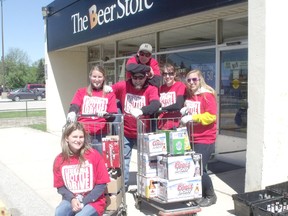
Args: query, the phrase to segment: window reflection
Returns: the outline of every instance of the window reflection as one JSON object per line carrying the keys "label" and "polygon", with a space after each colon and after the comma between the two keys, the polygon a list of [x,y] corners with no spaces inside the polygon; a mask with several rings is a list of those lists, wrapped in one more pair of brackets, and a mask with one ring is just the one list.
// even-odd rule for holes
{"label": "window reflection", "polygon": [[221,54],[221,74],[220,107],[220,112],[219,133],[225,135],[231,135],[245,138],[247,131],[247,95],[248,73],[248,49],[238,49],[240,50],[222,51]]}

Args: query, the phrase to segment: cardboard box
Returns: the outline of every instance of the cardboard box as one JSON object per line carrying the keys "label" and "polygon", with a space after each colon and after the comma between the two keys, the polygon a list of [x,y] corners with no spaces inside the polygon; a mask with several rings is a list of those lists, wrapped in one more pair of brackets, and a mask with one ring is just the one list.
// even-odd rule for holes
{"label": "cardboard box", "polygon": [[139,156],[140,158],[139,163],[140,163],[138,167],[139,168],[138,171],[139,174],[148,177],[156,177],[157,175],[157,156],[153,156],[149,157],[146,153],[140,153]]}
{"label": "cardboard box", "polygon": [[168,202],[169,201],[179,201],[190,200],[200,198],[202,197],[202,188],[201,177],[193,177],[193,178],[174,180],[168,180],[159,178],[158,181],[159,181],[158,190],[158,198]]}
{"label": "cardboard box", "polygon": [[122,184],[122,176],[118,176],[115,180],[115,178],[110,178],[110,182],[107,184],[107,188],[105,192],[105,194],[117,194],[121,188]]}
{"label": "cardboard box", "polygon": [[180,132],[183,132],[184,138],[184,147],[185,151],[190,150],[191,150],[191,148],[189,136],[187,129],[187,127],[182,127],[175,129]]}
{"label": "cardboard box", "polygon": [[185,178],[189,178],[194,177],[195,169],[195,165],[191,155],[186,155],[170,156],[164,155],[166,156],[157,156],[157,173],[158,177],[169,180],[173,180]]}
{"label": "cardboard box", "polygon": [[103,152],[102,154],[107,168],[120,168],[120,149],[119,140],[119,136],[107,136],[104,138],[102,138],[102,148]]}
{"label": "cardboard box", "polygon": [[165,133],[145,133],[143,139],[143,153],[145,153],[149,156],[154,156],[158,155],[167,154],[166,140],[166,136]]}
{"label": "cardboard box", "polygon": [[149,198],[157,197],[158,195],[158,177],[147,177],[137,174],[137,189],[138,193],[144,197]]}
{"label": "cardboard box", "polygon": [[118,194],[106,195],[106,210],[110,211],[114,211],[117,210],[122,202],[122,192],[121,190]]}
{"label": "cardboard box", "polygon": [[185,151],[184,138],[184,133],[180,131],[171,131],[169,134],[169,144],[167,144],[167,149],[168,153],[172,154],[173,155],[179,155],[179,154],[183,155]]}

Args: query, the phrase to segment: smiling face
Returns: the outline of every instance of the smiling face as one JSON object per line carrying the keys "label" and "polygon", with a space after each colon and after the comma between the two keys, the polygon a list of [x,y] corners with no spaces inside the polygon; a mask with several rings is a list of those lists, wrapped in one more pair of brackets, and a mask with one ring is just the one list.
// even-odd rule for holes
{"label": "smiling face", "polygon": [[139,51],[138,54],[140,63],[143,64],[147,64],[149,61],[151,57],[151,53],[144,51]]}
{"label": "smiling face", "polygon": [[199,89],[200,85],[200,78],[198,73],[196,72],[194,73],[188,73],[186,77],[187,86],[193,93],[197,91]]}
{"label": "smiling face", "polygon": [[135,73],[137,74],[133,74],[131,77],[133,86],[137,89],[142,89],[142,88],[146,81],[147,77],[147,76],[141,73]]}
{"label": "smiling face", "polygon": [[162,72],[163,79],[167,86],[171,86],[175,83],[175,79],[176,75],[174,68],[172,65],[168,64],[163,67]]}
{"label": "smiling face", "polygon": [[84,145],[84,132],[82,130],[76,129],[68,136],[65,139],[68,144],[70,150],[75,154],[79,153],[81,149]]}
{"label": "smiling face", "polygon": [[98,89],[102,88],[103,84],[105,80],[104,74],[101,72],[95,69],[95,70],[92,71],[89,77],[90,79],[91,85],[92,83],[93,88]]}

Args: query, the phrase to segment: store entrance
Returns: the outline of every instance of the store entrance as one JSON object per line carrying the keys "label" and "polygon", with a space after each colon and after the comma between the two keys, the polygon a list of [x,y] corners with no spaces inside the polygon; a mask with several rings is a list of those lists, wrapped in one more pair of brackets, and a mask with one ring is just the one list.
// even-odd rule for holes
{"label": "store entrance", "polygon": [[247,137],[247,106],[248,73],[248,48],[240,48],[231,50],[233,49],[224,50],[220,51],[220,86],[219,103],[220,101],[219,110],[219,134],[243,138]]}

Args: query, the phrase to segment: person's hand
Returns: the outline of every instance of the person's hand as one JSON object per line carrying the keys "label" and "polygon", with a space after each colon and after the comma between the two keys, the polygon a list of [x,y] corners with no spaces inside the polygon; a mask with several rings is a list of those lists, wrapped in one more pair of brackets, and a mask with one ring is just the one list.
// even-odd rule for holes
{"label": "person's hand", "polygon": [[67,122],[72,123],[76,121],[76,113],[74,112],[69,112],[67,115],[67,121],[66,119]]}
{"label": "person's hand", "polygon": [[99,111],[98,113],[97,111],[97,116],[99,117],[103,117],[108,113],[105,111]]}
{"label": "person's hand", "polygon": [[187,115],[181,118],[181,123],[185,125],[186,124],[188,123],[186,122],[192,121],[192,115]]}
{"label": "person's hand", "polygon": [[154,72],[152,67],[150,67],[150,70],[147,75],[148,77],[148,79],[152,79],[154,76]]}
{"label": "person's hand", "polygon": [[113,92],[113,91],[112,87],[108,85],[104,85],[103,88],[104,93],[108,94],[107,93]]}
{"label": "person's hand", "polygon": [[188,107],[184,107],[182,108],[181,108],[180,112],[182,116],[186,115],[188,110]]}
{"label": "person's hand", "polygon": [[73,198],[71,201],[71,205],[73,213],[74,212],[79,212],[84,206],[83,207],[83,203],[80,202],[77,198]]}
{"label": "person's hand", "polygon": [[132,115],[136,118],[137,118],[141,115],[143,115],[143,111],[141,109],[137,108],[132,108],[130,111],[131,115]]}

